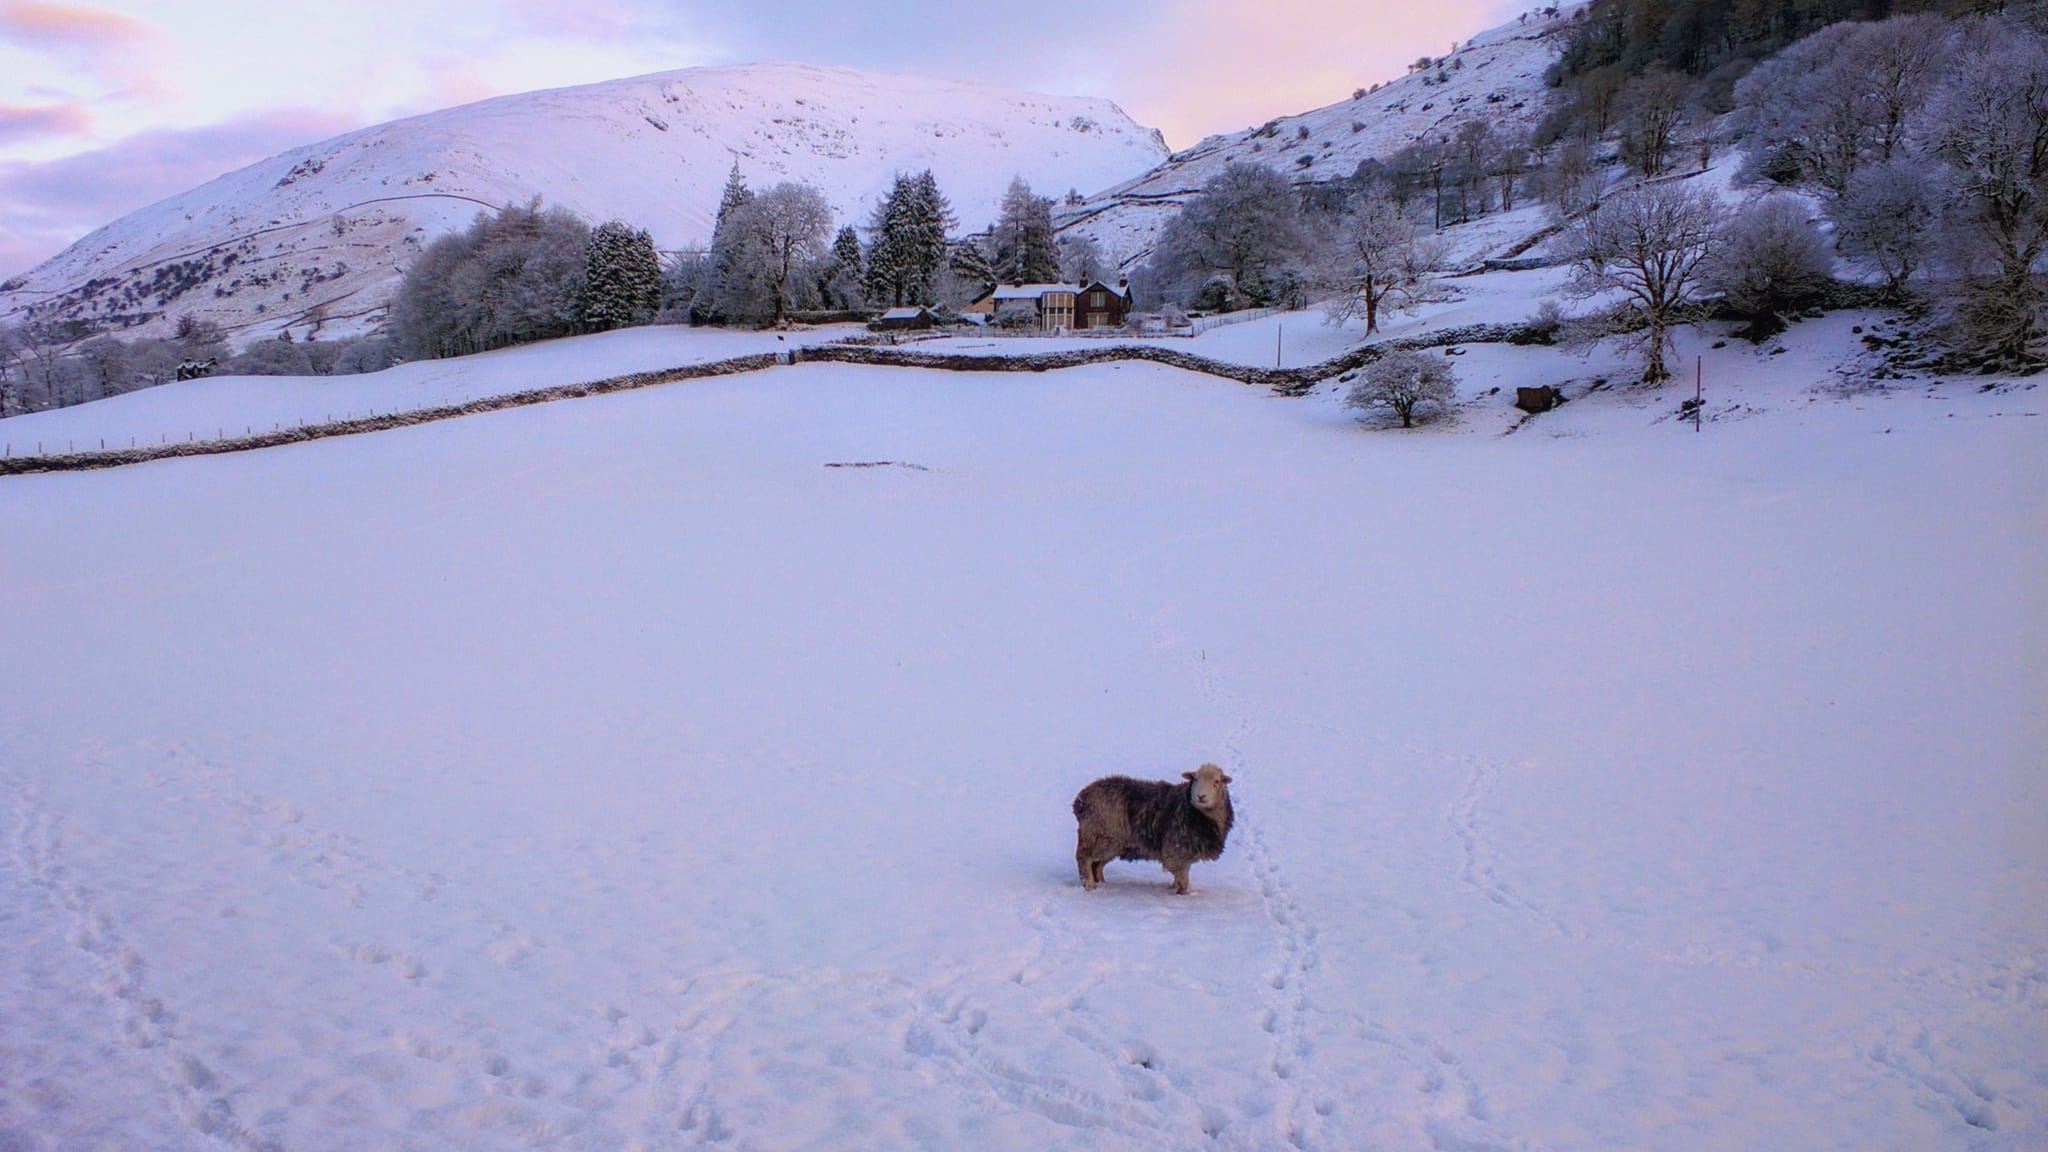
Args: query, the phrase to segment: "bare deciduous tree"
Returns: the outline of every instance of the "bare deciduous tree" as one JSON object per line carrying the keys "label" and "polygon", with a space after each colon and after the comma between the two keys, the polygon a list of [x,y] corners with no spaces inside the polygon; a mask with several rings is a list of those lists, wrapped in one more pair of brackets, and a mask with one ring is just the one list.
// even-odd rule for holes
{"label": "bare deciduous tree", "polygon": [[2048,45],[2041,36],[1997,20],[1977,27],[1931,107],[1930,144],[1950,170],[1951,191],[1945,208],[1944,255],[1955,281],[1954,314],[1969,350],[1996,363],[2021,364],[2034,362],[2044,290],[2036,270],[2048,250]]}
{"label": "bare deciduous tree", "polygon": [[1271,304],[1282,297],[1285,280],[1299,266],[1307,248],[1298,193],[1280,173],[1258,164],[1232,163],[1215,177],[1166,225],[1152,263],[1153,275],[1161,290],[1181,300],[1198,300],[1206,305],[1230,308]]}
{"label": "bare deciduous tree", "polygon": [[1837,242],[1844,255],[1869,262],[1885,277],[1887,291],[1895,298],[1903,297],[1910,280],[1926,258],[1936,224],[1937,194],[1934,175],[1923,165],[1908,159],[1898,159],[1862,168],[1852,177],[1842,197],[1829,205],[1829,214],[1836,227]]}
{"label": "bare deciduous tree", "polygon": [[1775,164],[1804,183],[1839,197],[1860,167],[1900,157],[1905,153],[1914,117],[1925,104],[1945,68],[1951,51],[1948,28],[1939,18],[1923,14],[1894,17],[1878,23],[1839,23],[1812,34],[1757,68],[1735,88],[1751,170],[1762,174]]}
{"label": "bare deciduous tree", "polygon": [[1362,316],[1368,336],[1378,331],[1381,315],[1421,300],[1441,259],[1440,245],[1424,239],[1422,229],[1405,217],[1388,199],[1368,194],[1356,196],[1334,230],[1324,278],[1326,286],[1337,291],[1325,310],[1332,324]]}
{"label": "bare deciduous tree", "polygon": [[1887,162],[1904,156],[1912,121],[1933,93],[1952,57],[1950,28],[1936,15],[1921,13],[1893,17],[1864,27],[1848,68],[1862,77],[1876,161]]}
{"label": "bare deciduous tree", "polygon": [[1057,243],[1062,278],[1065,282],[1084,285],[1108,276],[1115,270],[1093,237],[1080,234],[1061,237]]}
{"label": "bare deciduous tree", "polygon": [[1546,171],[1547,189],[1551,206],[1563,217],[1569,217],[1583,211],[1599,194],[1599,169],[1594,160],[1592,151],[1583,141],[1571,140],[1560,145],[1556,158]]}
{"label": "bare deciduous tree", "polygon": [[16,394],[19,369],[17,359],[20,353],[20,344],[16,328],[12,325],[0,324],[0,417],[11,415],[19,408],[19,400]]}
{"label": "bare deciduous tree", "polygon": [[1584,298],[1612,292],[1621,296],[1620,314],[1627,320],[1620,338],[1633,341],[1644,362],[1643,383],[1659,384],[1671,376],[1664,360],[1677,327],[1694,320],[1703,267],[1712,251],[1722,219],[1722,210],[1711,194],[1686,186],[1669,184],[1637,187],[1615,194],[1573,223],[1569,242],[1575,268],[1572,290]]}
{"label": "bare deciduous tree", "polygon": [[799,290],[806,286],[805,269],[827,257],[832,217],[821,192],[805,183],[783,183],[756,195],[737,209],[731,225],[734,241],[732,266],[720,295],[720,311],[731,318],[780,324],[797,304]]}
{"label": "bare deciduous tree", "polygon": [[526,206],[509,206],[495,215],[481,213],[467,230],[437,239],[409,268],[391,308],[390,327],[402,354],[413,359],[463,355],[506,346],[573,334],[581,327],[587,265],[588,225],[564,208],[543,209],[537,198]]}
{"label": "bare deciduous tree", "polygon": [[1624,158],[1636,171],[1648,177],[1663,174],[1683,113],[1690,82],[1682,75],[1658,68],[1648,71],[1628,82],[1621,92],[1621,150]]}

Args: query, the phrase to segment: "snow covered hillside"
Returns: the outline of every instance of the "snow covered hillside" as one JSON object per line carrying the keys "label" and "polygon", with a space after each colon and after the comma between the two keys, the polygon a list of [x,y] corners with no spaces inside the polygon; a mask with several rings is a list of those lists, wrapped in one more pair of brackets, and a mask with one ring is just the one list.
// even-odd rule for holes
{"label": "snow covered hillside", "polygon": [[[2047,387],[1854,383],[1843,315],[1797,325],[1772,349],[1686,337],[1682,354],[1707,356],[1711,418],[1698,434],[1671,419],[1674,393],[1602,388],[1520,425],[1493,384],[1624,376],[1612,357],[1505,346],[1462,349],[1459,418],[1412,434],[1363,431],[1328,391],[1297,400],[1145,364],[1002,377],[809,364],[259,452],[0,482],[0,872],[0,1146],[12,1149],[1308,1149],[2021,1152],[2048,1144],[2048,812]],[[1182,899],[1152,865],[1111,864],[1105,890],[1080,890],[1067,802],[1096,774],[1175,775],[1211,758],[1232,772],[1240,826]],[[622,333],[467,361],[469,371],[625,370],[650,353]],[[1315,349],[1278,323],[1212,333],[1222,347]]]}
{"label": "snow covered hillside", "polygon": [[1153,171],[1088,197],[1083,204],[1060,207],[1056,220],[1063,233],[1094,238],[1103,252],[1127,269],[1147,258],[1168,220],[1202,185],[1232,163],[1247,162],[1272,166],[1300,184],[1349,178],[1363,160],[1383,158],[1424,137],[1448,134],[1466,120],[1483,120],[1508,133],[1527,131],[1547,112],[1549,94],[1542,77],[1561,47],[1560,39],[1579,5],[1567,4],[1553,18],[1535,14],[1477,35],[1427,69],[1418,70],[1343,102],[1231,134],[1213,136],[1177,153]]}
{"label": "snow covered hillside", "polygon": [[1104,187],[1144,173],[1167,156],[1163,141],[1108,101],[1040,95],[980,85],[789,64],[679,71],[575,88],[510,96],[383,125],[288,152],[136,213],[99,230],[0,292],[0,320],[19,319],[25,310],[106,322],[122,317],[154,317],[137,332],[158,334],[187,312],[217,321],[243,340],[289,328],[331,335],[355,332],[388,301],[400,269],[428,240],[466,223],[480,210],[539,196],[598,221],[620,217],[653,232],[659,245],[672,248],[707,242],[724,182],[735,161],[755,187],[801,179],[821,188],[841,222],[863,222],[896,173],[932,167],[965,228],[986,227],[1012,177],[1022,175],[1047,191]]}

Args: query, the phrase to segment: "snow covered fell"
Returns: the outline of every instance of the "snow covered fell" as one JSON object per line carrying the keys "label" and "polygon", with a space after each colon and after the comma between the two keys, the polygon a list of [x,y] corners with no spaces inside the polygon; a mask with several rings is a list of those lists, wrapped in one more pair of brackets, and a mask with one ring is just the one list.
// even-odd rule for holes
{"label": "snow covered fell", "polygon": [[161,334],[186,312],[217,321],[240,342],[288,328],[340,336],[366,328],[389,299],[406,262],[429,241],[468,222],[478,211],[539,196],[597,221],[618,217],[650,230],[665,249],[706,242],[723,185],[734,162],[756,187],[797,179],[819,187],[842,222],[864,221],[897,172],[932,168],[967,230],[987,226],[1009,181],[1020,174],[1048,193],[1104,188],[1143,174],[1168,156],[1164,140],[1106,100],[1049,96],[968,83],[781,63],[675,71],[579,87],[508,96],[377,126],[290,151],[123,218],[95,232],[0,292],[0,319],[19,319],[25,309],[128,327],[128,334]]}
{"label": "snow covered fell", "polygon": [[1083,204],[1063,207],[1055,220],[1064,234],[1094,238],[1104,253],[1127,269],[1148,258],[1168,220],[1207,182],[1235,162],[1272,166],[1300,184],[1324,183],[1350,177],[1364,160],[1383,159],[1421,138],[1447,135],[1468,120],[1484,120],[1503,132],[1520,133],[1534,127],[1550,106],[1543,73],[1555,61],[1577,5],[1563,5],[1553,17],[1533,14],[1474,36],[1431,66],[1337,103],[1234,133],[1211,136],[1172,156],[1156,169],[1090,196]]}

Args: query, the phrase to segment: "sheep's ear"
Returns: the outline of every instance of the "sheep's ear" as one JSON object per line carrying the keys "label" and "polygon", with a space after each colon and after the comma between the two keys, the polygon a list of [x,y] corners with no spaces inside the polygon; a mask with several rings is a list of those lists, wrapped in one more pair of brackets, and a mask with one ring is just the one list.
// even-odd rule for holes
{"label": "sheep's ear", "polygon": [[1220,778],[1221,782],[1227,785],[1232,782],[1232,778],[1228,775],[1221,775]]}
{"label": "sheep's ear", "polygon": [[1196,779],[1197,773],[1193,771],[1183,772],[1183,778],[1187,780],[1192,781]]}

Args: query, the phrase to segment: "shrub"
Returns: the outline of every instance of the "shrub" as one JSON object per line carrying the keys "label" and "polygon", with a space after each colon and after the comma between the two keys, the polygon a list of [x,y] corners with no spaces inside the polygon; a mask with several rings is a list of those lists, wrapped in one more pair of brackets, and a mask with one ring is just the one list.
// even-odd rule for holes
{"label": "shrub", "polygon": [[1411,351],[1394,351],[1367,365],[1346,400],[1346,407],[1368,412],[1384,407],[1399,417],[1403,428],[1412,427],[1418,409],[1429,408],[1440,410],[1451,402],[1455,395],[1455,376],[1442,357]]}
{"label": "shrub", "polygon": [[1818,232],[1800,201],[1783,195],[1761,198],[1739,211],[1727,225],[1706,270],[1707,288],[1720,294],[1726,307],[1751,323],[1746,336],[1758,341],[1783,329],[1783,318],[1823,299],[1832,280],[1832,261]]}

